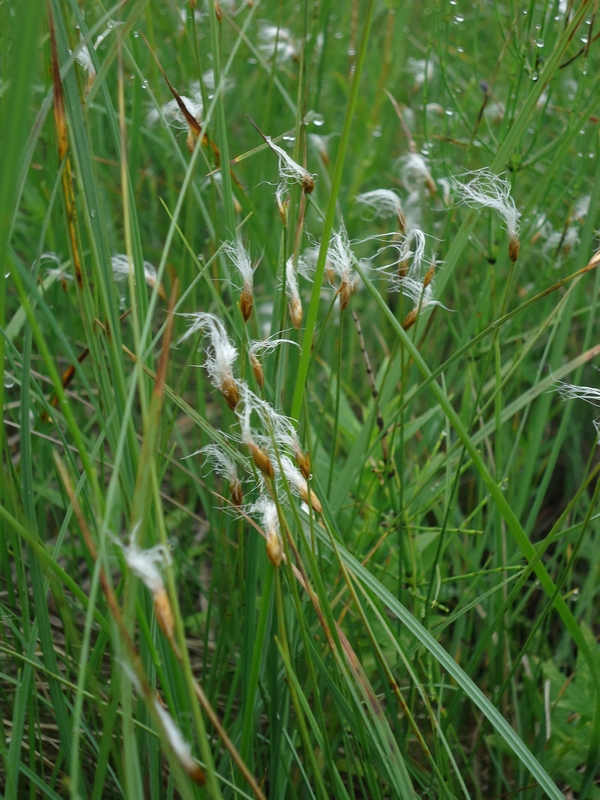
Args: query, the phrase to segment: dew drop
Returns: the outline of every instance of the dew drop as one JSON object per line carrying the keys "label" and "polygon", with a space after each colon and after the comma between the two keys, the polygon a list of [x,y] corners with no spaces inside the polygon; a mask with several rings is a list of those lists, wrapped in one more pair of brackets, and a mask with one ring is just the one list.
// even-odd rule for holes
{"label": "dew drop", "polygon": [[534,42],[537,48],[542,48],[544,47],[544,40],[542,39],[535,39]]}
{"label": "dew drop", "polygon": [[3,381],[4,387],[8,389],[13,387],[14,386],[16,381],[15,380],[14,375],[8,372],[4,373]]}
{"label": "dew drop", "polygon": [[454,110],[450,108],[446,108],[448,109],[445,109],[445,114],[448,116],[453,116],[454,114]]}
{"label": "dew drop", "polygon": [[325,123],[324,117],[320,114],[316,114],[312,121],[313,125],[317,127],[322,127]]}
{"label": "dew drop", "polygon": [[382,129],[380,125],[376,125],[378,126],[375,126],[372,132],[372,136],[376,138],[380,138],[382,135]]}
{"label": "dew drop", "polygon": [[456,22],[457,23],[461,23],[465,21],[465,17],[463,15],[459,14],[455,15],[454,19]]}
{"label": "dew drop", "polygon": [[256,65],[258,63],[257,59],[253,57],[249,57],[246,62],[252,65]]}
{"label": "dew drop", "polygon": [[139,32],[138,30],[135,30],[133,36],[134,34],[134,38],[139,38],[140,33]]}

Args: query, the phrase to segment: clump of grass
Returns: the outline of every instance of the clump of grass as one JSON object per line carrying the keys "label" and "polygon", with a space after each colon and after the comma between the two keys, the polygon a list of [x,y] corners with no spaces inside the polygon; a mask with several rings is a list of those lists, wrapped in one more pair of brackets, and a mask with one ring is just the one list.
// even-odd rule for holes
{"label": "clump of grass", "polygon": [[0,603],[2,607],[0,779],[6,799],[33,793],[79,797],[440,797],[596,797],[600,743],[600,678],[596,640],[598,617],[597,446],[585,408],[556,398],[596,398],[585,375],[600,353],[596,307],[600,156],[594,128],[599,102],[593,4],[540,3],[529,8],[359,5],[327,10],[267,3],[127,4],[113,10],[53,0],[43,21],[32,3],[5,10],[2,30],[3,180],[0,189],[0,355],[4,417],[0,490]]}

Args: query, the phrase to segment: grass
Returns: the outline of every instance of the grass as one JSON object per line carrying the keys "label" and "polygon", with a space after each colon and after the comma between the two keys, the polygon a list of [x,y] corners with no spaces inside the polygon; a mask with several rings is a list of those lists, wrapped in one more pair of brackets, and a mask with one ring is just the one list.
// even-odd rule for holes
{"label": "grass", "polygon": [[[593,410],[578,397],[562,401],[557,386],[597,384],[598,209],[600,202],[599,78],[594,3],[402,3],[184,3],[137,0],[112,6],[53,0],[0,5],[2,142],[0,308],[3,426],[0,536],[0,785],[3,797],[417,798],[600,798],[599,489]],[[508,180],[501,204],[460,200],[480,169]],[[382,213],[356,198],[378,189],[393,190]],[[251,267],[236,268],[236,240],[248,251]]]}

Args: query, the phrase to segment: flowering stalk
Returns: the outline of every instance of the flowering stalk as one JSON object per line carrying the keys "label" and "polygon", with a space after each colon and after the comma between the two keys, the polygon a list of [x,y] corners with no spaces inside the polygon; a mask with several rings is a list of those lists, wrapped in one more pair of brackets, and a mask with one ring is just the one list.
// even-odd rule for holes
{"label": "flowering stalk", "polygon": [[339,298],[341,311],[345,310],[348,305],[352,294],[355,288],[356,277],[353,267],[353,256],[343,220],[338,231],[334,232],[330,241],[327,255],[330,268],[334,274],[338,276],[340,280],[340,285],[337,291]]}
{"label": "flowering stalk", "polygon": [[232,261],[235,267],[239,272],[243,282],[243,286],[240,301],[240,307],[244,321],[248,320],[252,312],[253,304],[253,267],[248,253],[238,237],[235,241],[229,242],[225,242],[223,246],[223,251]]}
{"label": "flowering stalk", "polygon": [[294,465],[289,457],[283,455],[280,460],[283,473],[290,487],[302,500],[313,508],[318,514],[322,513],[322,506],[318,498],[312,489],[309,490],[306,480],[300,472]]}
{"label": "flowering stalk", "polygon": [[460,200],[471,208],[487,207],[495,210],[503,218],[509,238],[509,258],[515,264],[519,253],[519,226],[520,214],[517,210],[511,194],[510,183],[493,173],[487,167],[473,173],[469,173],[473,178],[465,185],[454,178],[453,187],[458,193]]}
{"label": "flowering stalk", "polygon": [[266,549],[267,555],[273,566],[277,568],[280,566],[283,556],[283,552],[277,508],[274,502],[268,497],[264,495],[248,510],[253,514],[258,515],[261,519],[266,535]]}
{"label": "flowering stalk", "polygon": [[279,162],[279,171],[280,183],[278,189],[288,186],[289,184],[298,183],[302,186],[303,190],[306,194],[310,194],[314,189],[315,176],[310,173],[291,158],[286,151],[274,143],[270,136],[264,136],[265,141],[274,153],[278,156]]}
{"label": "flowering stalk", "polygon": [[274,469],[268,451],[255,442],[255,436],[250,423],[251,414],[253,410],[258,410],[264,405],[268,405],[254,394],[245,383],[241,383],[241,410],[235,409],[240,423],[242,438],[248,449],[257,468],[268,478],[272,480],[274,477]]}
{"label": "flowering stalk", "polygon": [[144,584],[152,594],[154,603],[154,608],[158,624],[176,653],[180,652],[174,640],[174,620],[171,606],[158,565],[171,565],[171,559],[167,549],[164,545],[158,545],[147,550],[142,550],[136,545],[134,535],[132,535],[130,545],[123,548],[124,557],[128,567]]}
{"label": "flowering stalk", "polygon": [[205,365],[213,386],[219,389],[230,408],[234,411],[239,401],[239,393],[233,373],[232,368],[233,363],[237,357],[238,351],[227,335],[222,321],[213,314],[202,312],[181,315],[193,320],[189,329],[179,341],[179,345],[198,330],[208,334],[211,340],[212,353],[208,354]]}
{"label": "flowering stalk", "polygon": [[293,255],[286,262],[286,292],[291,321],[296,331],[302,326],[303,313],[298,284],[297,273],[295,268]]}
{"label": "flowering stalk", "polygon": [[137,676],[125,662],[120,663],[129,680],[140,695],[144,696],[147,702],[151,702],[163,728],[170,745],[175,755],[190,778],[199,785],[204,785],[206,781],[206,775],[199,765],[192,756],[191,747],[184,737],[176,722],[164,706],[157,693],[153,693],[148,684],[143,689]]}
{"label": "flowering stalk", "polygon": [[265,355],[271,352],[279,345],[286,343],[298,346],[297,343],[287,339],[278,338],[263,340],[255,340],[250,342],[248,352],[251,367],[254,376],[261,390],[264,385],[264,371],[261,363],[258,357],[260,355]]}
{"label": "flowering stalk", "polygon": [[231,499],[234,505],[241,506],[243,501],[243,494],[241,482],[238,476],[235,464],[225,451],[218,444],[209,444],[197,451],[192,455],[202,454],[211,464],[215,473],[225,478],[229,483],[229,487]]}

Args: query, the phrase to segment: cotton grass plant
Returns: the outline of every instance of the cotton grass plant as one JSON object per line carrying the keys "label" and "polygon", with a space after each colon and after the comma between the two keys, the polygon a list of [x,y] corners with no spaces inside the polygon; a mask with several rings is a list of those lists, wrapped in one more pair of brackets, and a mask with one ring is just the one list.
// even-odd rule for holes
{"label": "cotton grass plant", "polygon": [[598,562],[598,448],[586,405],[600,353],[597,311],[600,174],[598,58],[592,0],[517,7],[359,4],[330,8],[282,3],[127,3],[111,7],[54,0],[3,6],[0,219],[0,355],[4,417],[0,509],[1,696],[0,779],[4,796],[282,798],[598,797],[600,705]]}

